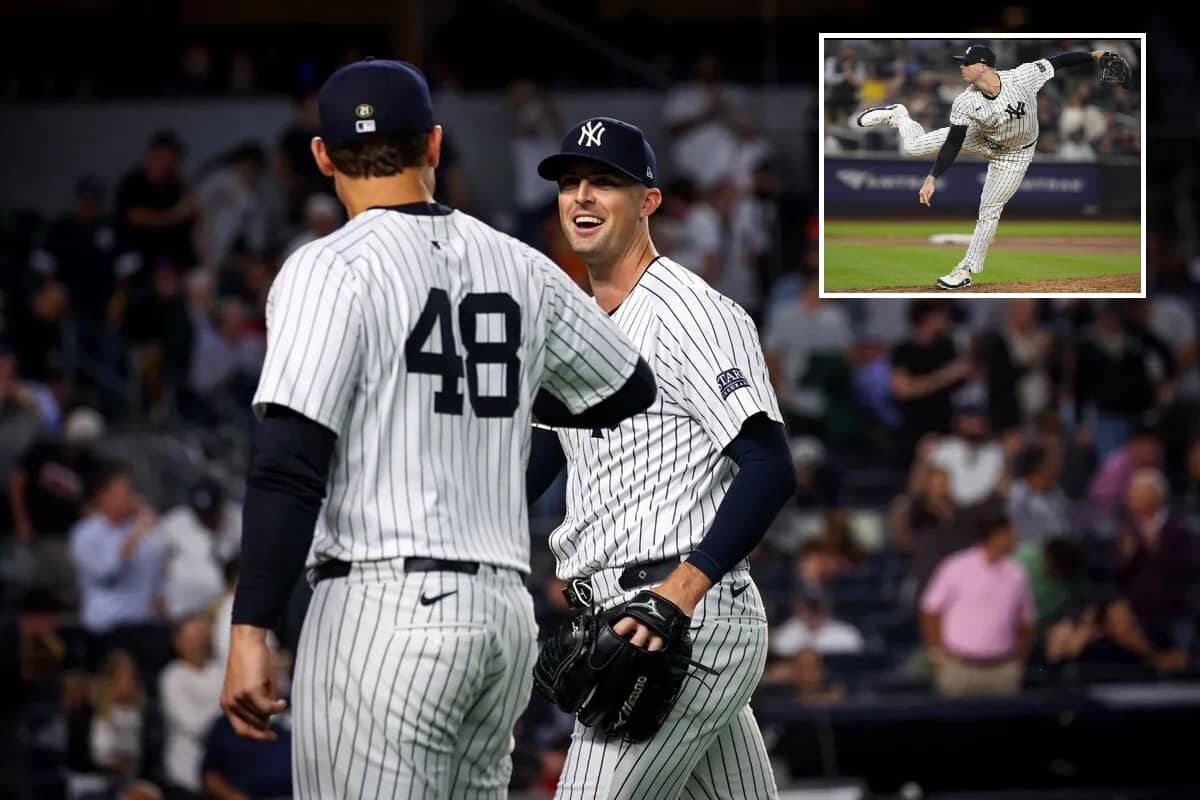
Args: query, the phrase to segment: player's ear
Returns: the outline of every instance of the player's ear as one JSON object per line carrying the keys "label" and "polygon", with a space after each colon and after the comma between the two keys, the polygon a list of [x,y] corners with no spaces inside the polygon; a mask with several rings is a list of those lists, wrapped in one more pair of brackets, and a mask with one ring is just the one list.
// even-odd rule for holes
{"label": "player's ear", "polygon": [[656,187],[652,187],[647,189],[644,195],[640,212],[641,217],[647,218],[656,212],[662,203],[662,194],[660,189]]}
{"label": "player's ear", "polygon": [[332,162],[328,155],[325,144],[320,136],[314,136],[311,141],[310,145],[313,158],[321,173],[327,177],[332,177],[334,174],[334,167]]}
{"label": "player's ear", "polygon": [[442,144],[442,134],[443,128],[439,125],[435,125],[428,135],[426,145],[426,154],[427,166],[432,169],[436,169],[440,161],[440,156]]}

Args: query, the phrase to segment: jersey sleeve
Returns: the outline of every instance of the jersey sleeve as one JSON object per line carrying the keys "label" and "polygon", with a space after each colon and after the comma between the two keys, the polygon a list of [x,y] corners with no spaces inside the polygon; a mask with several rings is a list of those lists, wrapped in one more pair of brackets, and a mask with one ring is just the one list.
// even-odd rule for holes
{"label": "jersey sleeve", "polygon": [[745,420],[759,413],[765,413],[770,419],[782,423],[782,416],[770,381],[756,327],[746,313],[731,302],[697,293],[681,295],[678,305],[672,305],[673,315],[664,319],[662,328],[666,336],[673,337],[666,360],[671,364],[672,377],[680,388],[680,402],[705,430],[718,450],[723,450],[738,434]]}
{"label": "jersey sleeve", "polygon": [[1018,83],[1036,92],[1054,75],[1055,69],[1052,63],[1046,59],[1039,59],[1032,62],[1021,64],[1014,70]]}
{"label": "jersey sleeve", "polygon": [[967,113],[970,107],[972,100],[965,91],[955,98],[950,110],[949,119],[950,125],[969,125],[971,120]]}
{"label": "jersey sleeve", "polygon": [[363,317],[357,276],[341,258],[314,243],[301,248],[288,258],[271,286],[266,307],[267,349],[258,386],[252,401],[253,411],[261,419],[268,404],[282,405],[342,435],[363,360]]}
{"label": "jersey sleeve", "polygon": [[554,263],[540,256],[533,259],[534,268],[540,276],[546,305],[546,355],[541,385],[566,405],[572,414],[578,414],[594,406],[618,391],[632,375],[639,359],[639,353],[633,344],[592,298],[587,295]]}

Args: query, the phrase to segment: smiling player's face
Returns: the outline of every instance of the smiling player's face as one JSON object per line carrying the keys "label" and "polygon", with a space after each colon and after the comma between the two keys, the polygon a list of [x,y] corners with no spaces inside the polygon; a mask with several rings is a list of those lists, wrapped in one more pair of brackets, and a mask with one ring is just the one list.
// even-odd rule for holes
{"label": "smiling player's face", "polygon": [[640,221],[657,207],[658,192],[602,165],[582,162],[572,165],[559,179],[559,204],[560,223],[572,250],[589,263],[609,263],[615,261],[627,250],[634,238]]}

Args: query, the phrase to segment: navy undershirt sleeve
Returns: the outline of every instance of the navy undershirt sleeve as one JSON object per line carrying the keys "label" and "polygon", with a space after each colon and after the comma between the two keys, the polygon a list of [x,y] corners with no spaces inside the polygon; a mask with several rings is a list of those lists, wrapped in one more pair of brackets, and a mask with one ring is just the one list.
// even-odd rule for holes
{"label": "navy undershirt sleeve", "polygon": [[1047,59],[1052,65],[1056,71],[1064,67],[1069,67],[1087,63],[1094,61],[1090,52],[1084,51],[1072,51],[1056,55]]}
{"label": "navy undershirt sleeve", "polygon": [[782,425],[759,413],[746,420],[738,434],[723,452],[738,465],[738,471],[718,508],[708,532],[700,543],[688,556],[687,562],[699,569],[714,583],[744,559],[763,537],[779,511],[796,490],[796,476],[786,435]]}
{"label": "navy undershirt sleeve", "polygon": [[540,389],[534,397],[533,412],[538,422],[554,427],[586,428],[609,427],[618,424],[625,419],[643,411],[651,405],[657,395],[657,385],[652,371],[644,359],[639,358],[633,374],[618,391],[594,406],[578,414],[572,414],[563,402],[544,389]]}
{"label": "navy undershirt sleeve", "polygon": [[246,624],[264,628],[274,628],[282,615],[294,585],[303,570],[328,480],[336,437],[331,430],[288,408],[271,404],[256,432],[243,505],[243,527],[239,574],[232,615],[232,624]]}
{"label": "navy undershirt sleeve", "polygon": [[934,165],[930,173],[935,178],[940,177],[953,162],[959,153],[967,131],[967,125],[952,125],[950,130],[939,152]]}
{"label": "navy undershirt sleeve", "polygon": [[565,456],[557,434],[549,430],[534,428],[532,432],[530,456],[526,476],[527,502],[533,505],[545,492],[565,466]]}

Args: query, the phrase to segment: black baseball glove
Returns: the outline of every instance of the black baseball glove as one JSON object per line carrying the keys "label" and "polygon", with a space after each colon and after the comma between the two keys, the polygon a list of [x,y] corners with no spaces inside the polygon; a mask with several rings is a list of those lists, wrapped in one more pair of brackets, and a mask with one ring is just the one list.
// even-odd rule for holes
{"label": "black baseball glove", "polygon": [[[676,702],[690,665],[716,675],[714,671],[691,660],[692,643],[689,631],[690,618],[667,599],[644,590],[628,601],[608,611],[589,610],[563,624],[543,643],[534,670],[534,684],[539,693],[562,710],[577,716],[581,723],[630,742],[646,741],[659,730]],[[651,652],[618,635],[611,625],[626,615],[651,628],[664,642],[661,650]]]}
{"label": "black baseball glove", "polygon": [[1112,51],[1105,51],[1098,59],[1101,71],[1100,78],[1100,85],[1119,85],[1128,88],[1131,76],[1131,70],[1129,64],[1119,53]]}

